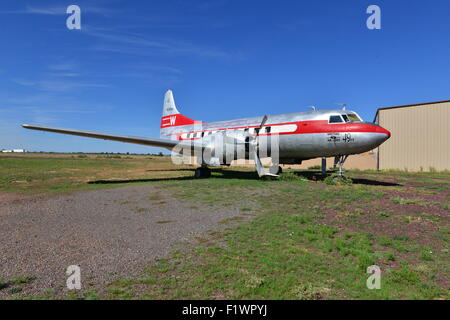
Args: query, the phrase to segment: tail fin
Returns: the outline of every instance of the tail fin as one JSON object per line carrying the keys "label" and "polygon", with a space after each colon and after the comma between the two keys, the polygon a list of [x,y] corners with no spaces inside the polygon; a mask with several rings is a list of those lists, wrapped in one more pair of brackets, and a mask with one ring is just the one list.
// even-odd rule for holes
{"label": "tail fin", "polygon": [[179,114],[179,111],[177,110],[173,96],[173,94],[171,90],[168,90],[165,94],[164,100],[163,113],[162,115],[163,117],[176,114]]}
{"label": "tail fin", "polygon": [[176,107],[172,91],[168,90],[165,94],[164,101],[163,110],[160,128],[160,136],[165,137],[169,135],[174,131],[173,128],[179,126],[191,125],[201,123],[200,121],[196,121],[186,117],[181,114]]}

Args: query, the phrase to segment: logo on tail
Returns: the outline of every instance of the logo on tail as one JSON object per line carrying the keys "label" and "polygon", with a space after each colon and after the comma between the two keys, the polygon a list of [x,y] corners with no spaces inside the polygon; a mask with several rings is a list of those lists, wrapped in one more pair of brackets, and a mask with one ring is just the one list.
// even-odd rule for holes
{"label": "logo on tail", "polygon": [[164,117],[162,119],[161,127],[172,126],[174,126],[176,122],[176,115],[172,116]]}

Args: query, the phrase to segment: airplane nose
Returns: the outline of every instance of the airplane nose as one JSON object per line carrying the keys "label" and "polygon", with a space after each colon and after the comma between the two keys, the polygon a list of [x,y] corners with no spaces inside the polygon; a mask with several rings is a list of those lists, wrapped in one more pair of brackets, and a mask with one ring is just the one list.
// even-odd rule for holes
{"label": "airplane nose", "polygon": [[377,132],[380,133],[385,134],[386,136],[386,140],[390,138],[391,136],[391,135],[390,131],[387,130],[381,127],[377,127]]}

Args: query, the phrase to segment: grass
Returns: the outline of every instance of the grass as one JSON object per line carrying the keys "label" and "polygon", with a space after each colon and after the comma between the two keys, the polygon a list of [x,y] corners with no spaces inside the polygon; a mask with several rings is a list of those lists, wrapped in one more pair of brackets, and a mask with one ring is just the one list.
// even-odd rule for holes
{"label": "grass", "polygon": [[[97,158],[88,156],[81,158],[0,159],[0,190],[11,192],[62,192],[124,185],[120,181],[128,183],[154,183],[159,189],[185,201],[188,207],[209,207],[212,214],[217,207],[227,206],[234,207],[242,214],[236,218],[223,220],[219,223],[220,231],[198,236],[197,244],[172,254],[147,267],[141,272],[112,282],[106,288],[83,290],[67,298],[82,299],[352,299],[448,299],[448,246],[450,231],[448,188],[432,188],[446,184],[450,177],[448,173],[367,172],[361,171],[349,173],[352,184],[327,185],[323,177],[312,172],[296,172],[286,169],[279,180],[259,180],[251,168],[213,170],[211,179],[191,179],[192,172],[172,166],[167,158],[134,157],[121,159]],[[370,290],[366,288],[367,266],[379,265],[382,271],[381,290]],[[19,285],[7,285],[12,295],[20,295]],[[148,196],[149,203],[160,200],[160,196],[156,193]],[[408,205],[419,205],[421,210],[413,213]],[[170,224],[170,220],[159,220],[157,224]],[[418,192],[418,190],[433,190],[431,194]]]}
{"label": "grass", "polygon": [[428,204],[428,203],[416,198],[412,199],[407,199],[399,197],[394,197],[390,199],[392,200],[391,201],[397,204],[406,205],[412,205],[427,206]]}
{"label": "grass", "polygon": [[392,216],[392,213],[384,211],[382,212],[381,213],[380,211],[379,216],[382,217],[386,218]]}
{"label": "grass", "polygon": [[[218,206],[232,198],[237,198],[252,202],[258,207],[253,210],[260,213],[254,220],[241,222],[236,226],[223,232],[221,238],[226,245],[201,245],[183,256],[178,253],[151,266],[139,277],[135,278],[136,284],[127,283],[125,287],[119,283],[113,283],[113,287],[125,290],[126,295],[119,291],[108,296],[115,298],[128,298],[131,292],[134,298],[167,299],[202,298],[235,299],[436,299],[449,298],[443,275],[432,279],[415,269],[435,270],[437,265],[427,255],[426,246],[418,240],[404,234],[392,232],[379,227],[372,230],[378,233],[386,233],[377,236],[370,232],[363,232],[355,225],[336,225],[327,220],[329,214],[326,210],[342,210],[349,206],[353,208],[344,218],[356,221],[360,219],[371,219],[373,223],[377,223],[396,213],[375,208],[376,214],[369,214],[363,209],[354,207],[363,204],[368,205],[387,196],[380,188],[355,185],[327,186],[322,183],[297,184],[295,179],[272,181],[234,180],[225,182],[213,178],[209,180],[191,181],[192,188],[183,189],[178,183],[171,183],[170,188],[183,199],[194,202],[213,203]],[[368,290],[365,285],[367,279],[366,268],[374,264],[379,265],[383,271],[381,290]],[[434,246],[443,248],[446,244],[434,242]],[[245,192],[250,199],[242,197]],[[448,264],[441,260],[444,266],[448,268]],[[393,202],[400,207],[404,204]]]}
{"label": "grass", "polygon": [[0,290],[4,290],[8,289],[9,293],[13,295],[22,291],[22,286],[28,284],[32,283],[36,278],[32,276],[22,275],[14,277],[8,280],[1,278],[0,279]]}
{"label": "grass", "polygon": [[[53,155],[29,154],[25,156],[0,156],[0,192],[33,193],[61,193],[82,190],[102,189],[121,186],[121,182],[143,183],[147,181],[156,180],[162,177],[181,178],[192,173],[184,170],[189,167],[179,167],[175,172],[169,157],[145,156],[135,156],[131,157],[90,155]],[[120,178],[126,173],[126,179]]]}

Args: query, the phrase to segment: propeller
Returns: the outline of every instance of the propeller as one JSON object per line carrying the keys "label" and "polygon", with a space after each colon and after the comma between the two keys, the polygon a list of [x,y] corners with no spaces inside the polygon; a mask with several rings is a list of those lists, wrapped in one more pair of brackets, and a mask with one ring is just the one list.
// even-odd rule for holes
{"label": "propeller", "polygon": [[259,142],[258,138],[262,130],[268,119],[268,115],[265,115],[260,123],[259,127],[255,128],[255,135],[253,135],[248,132],[245,136],[236,137],[230,136],[226,138],[227,143],[238,144],[246,144],[248,147],[249,153],[252,155],[255,162],[255,166],[258,174],[260,177],[265,176],[277,176],[266,171],[262,165],[261,161],[258,155]]}
{"label": "propeller", "polygon": [[265,114],[259,127],[259,129],[257,135],[259,134],[259,130],[260,131],[267,121],[268,120],[268,116],[266,115]]}
{"label": "propeller", "polygon": [[267,121],[268,119],[267,115],[265,115],[262,120],[260,125],[258,129],[257,127],[255,130],[256,135],[255,136],[249,135],[249,143],[251,143],[253,148],[253,158],[255,162],[255,166],[259,177],[266,176],[277,176],[279,175],[272,174],[266,171],[263,167],[260,159],[258,155],[258,151],[259,145],[258,138],[261,131],[261,130]]}

